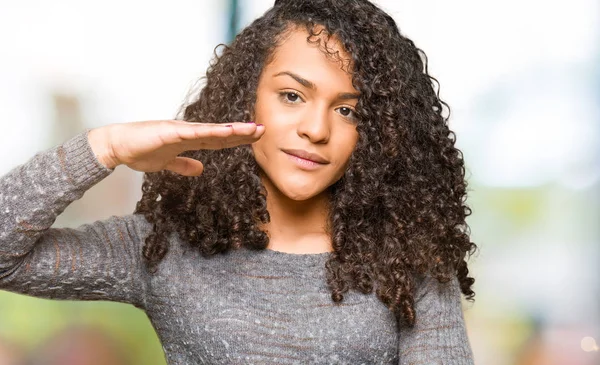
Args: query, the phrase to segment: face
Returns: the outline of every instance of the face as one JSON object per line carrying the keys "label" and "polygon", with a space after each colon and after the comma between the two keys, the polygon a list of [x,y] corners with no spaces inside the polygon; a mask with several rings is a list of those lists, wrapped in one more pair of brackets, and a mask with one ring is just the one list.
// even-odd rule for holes
{"label": "face", "polygon": [[[319,195],[343,176],[352,152],[357,142],[355,107],[358,100],[358,92],[352,85],[351,75],[341,68],[338,59],[328,58],[318,46],[307,42],[308,32],[299,28],[290,32],[275,50],[270,63],[265,66],[259,79],[255,109],[255,121],[265,125],[265,131],[262,137],[251,145],[255,158],[262,171],[262,179],[267,191],[276,191],[294,201],[304,201]],[[294,156],[301,154],[298,149],[320,156],[321,164]],[[350,59],[337,40],[332,37],[327,46],[339,51],[342,58]],[[318,157],[307,157],[313,160]]]}

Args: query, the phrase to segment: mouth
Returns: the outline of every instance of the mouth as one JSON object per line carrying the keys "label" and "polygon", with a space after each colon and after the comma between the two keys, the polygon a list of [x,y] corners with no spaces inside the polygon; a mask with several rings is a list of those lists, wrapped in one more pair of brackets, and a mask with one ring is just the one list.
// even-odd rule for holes
{"label": "mouth", "polygon": [[289,153],[285,152],[285,153],[292,162],[300,169],[310,171],[324,167],[326,164],[316,162],[311,160],[305,159]]}
{"label": "mouth", "polygon": [[319,155],[315,153],[311,153],[307,151],[303,150],[295,149],[283,149],[282,151],[289,155],[315,164],[319,164],[324,165],[330,163],[326,159]]}

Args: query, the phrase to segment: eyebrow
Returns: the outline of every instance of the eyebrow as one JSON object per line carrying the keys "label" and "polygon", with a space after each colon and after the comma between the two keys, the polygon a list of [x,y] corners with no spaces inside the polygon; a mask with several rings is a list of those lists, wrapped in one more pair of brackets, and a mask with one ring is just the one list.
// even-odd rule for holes
{"label": "eyebrow", "polygon": [[[274,75],[274,77],[287,75],[291,77],[299,83],[305,87],[316,91],[316,85],[312,82],[298,75],[288,71],[283,71]],[[338,93],[338,99],[343,100],[358,99],[360,95],[359,93]]]}

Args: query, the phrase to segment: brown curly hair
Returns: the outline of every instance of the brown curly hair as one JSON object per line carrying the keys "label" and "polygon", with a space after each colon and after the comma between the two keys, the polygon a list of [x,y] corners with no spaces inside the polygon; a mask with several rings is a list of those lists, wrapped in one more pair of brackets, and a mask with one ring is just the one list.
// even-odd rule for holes
{"label": "brown curly hair", "polygon": [[[465,220],[472,210],[465,204],[467,186],[462,152],[454,146],[456,138],[442,115],[442,105],[450,107],[439,98],[439,82],[428,74],[426,54],[401,34],[393,18],[367,0],[313,0],[309,1],[276,1],[273,7],[238,34],[230,45],[218,45],[204,79],[205,83],[193,100],[182,107],[178,117],[190,122],[217,123],[252,120],[259,75],[290,26],[304,26],[313,36],[317,25],[338,39],[351,57],[353,86],[360,92],[357,108],[359,138],[343,177],[329,187],[331,199],[328,225],[334,251],[326,264],[327,278],[333,302],[341,302],[349,289],[356,289],[365,294],[375,291],[379,299],[395,314],[399,325],[402,320],[411,328],[415,324],[414,291],[420,276],[428,274],[444,284],[457,276],[463,295],[474,302],[473,278],[468,276],[466,254],[472,255],[478,247],[470,241],[470,230]],[[250,144],[227,149],[186,151],[180,155],[201,160],[205,167],[202,176],[186,177],[166,170],[144,174],[143,196],[134,209],[154,225],[153,231],[146,239],[142,252],[152,274],[169,249],[168,234],[175,232],[205,257],[243,247],[260,250],[267,248],[269,236],[258,227],[270,219],[266,206],[266,194]],[[438,83],[437,94],[432,81]]]}

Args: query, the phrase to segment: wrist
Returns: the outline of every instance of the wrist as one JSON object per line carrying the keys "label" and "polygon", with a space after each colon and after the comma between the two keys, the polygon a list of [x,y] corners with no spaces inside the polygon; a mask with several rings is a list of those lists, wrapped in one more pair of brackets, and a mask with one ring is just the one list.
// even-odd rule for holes
{"label": "wrist", "polygon": [[88,132],[88,142],[94,154],[99,162],[108,169],[113,169],[120,164],[115,157],[113,151],[110,134],[110,125],[92,129]]}

